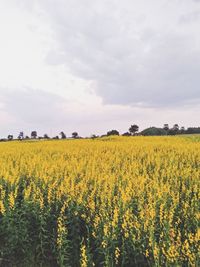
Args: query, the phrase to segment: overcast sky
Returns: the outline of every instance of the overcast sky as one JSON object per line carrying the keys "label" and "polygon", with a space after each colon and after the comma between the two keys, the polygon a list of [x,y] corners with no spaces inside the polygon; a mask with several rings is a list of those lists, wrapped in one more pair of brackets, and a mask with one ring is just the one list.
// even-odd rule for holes
{"label": "overcast sky", "polygon": [[78,131],[80,135],[102,134],[112,129],[117,129],[122,133],[126,131],[132,123],[137,123],[141,129],[150,126],[162,126],[165,122],[173,126],[176,122],[181,126],[200,126],[200,1],[190,0],[66,0],[0,0],[0,136],[6,136],[10,133],[17,134],[20,130],[29,135],[31,130],[37,130],[40,135],[47,133],[51,135],[58,134],[62,129],[69,137],[73,131]]}

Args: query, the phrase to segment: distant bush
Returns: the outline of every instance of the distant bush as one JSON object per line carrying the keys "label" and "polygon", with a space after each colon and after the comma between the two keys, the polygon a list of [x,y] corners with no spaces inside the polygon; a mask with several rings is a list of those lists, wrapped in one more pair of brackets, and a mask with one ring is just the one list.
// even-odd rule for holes
{"label": "distant bush", "polygon": [[184,132],[187,134],[200,134],[200,127],[190,127]]}
{"label": "distant bush", "polygon": [[116,135],[120,136],[119,135],[119,132],[116,130],[112,130],[107,132],[107,136]]}
{"label": "distant bush", "polygon": [[148,136],[158,136],[167,135],[167,134],[166,130],[162,129],[163,128],[149,127],[151,128],[144,129],[141,133],[141,135]]}
{"label": "distant bush", "polygon": [[131,136],[131,133],[130,132],[126,132],[121,135],[123,136]]}

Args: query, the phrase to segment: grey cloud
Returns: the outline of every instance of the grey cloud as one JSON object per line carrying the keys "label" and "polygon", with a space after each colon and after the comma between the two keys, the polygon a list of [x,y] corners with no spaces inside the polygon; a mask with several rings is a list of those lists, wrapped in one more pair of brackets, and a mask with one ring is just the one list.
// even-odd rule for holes
{"label": "grey cloud", "polygon": [[[155,0],[150,3],[142,0],[138,1],[127,0],[123,2],[111,0],[107,1],[87,1],[73,0],[66,1],[59,0],[55,6],[54,1],[39,2],[46,17],[50,22],[56,39],[60,44],[59,51],[51,51],[46,59],[49,64],[65,64],[71,69],[72,73],[82,78],[95,81],[97,94],[103,98],[104,103],[152,106],[172,106],[185,104],[195,99],[200,99],[200,92],[199,88],[200,80],[200,32],[198,22],[194,25],[199,16],[194,2],[184,0],[171,2],[164,0]],[[184,20],[184,24],[179,22]]]}

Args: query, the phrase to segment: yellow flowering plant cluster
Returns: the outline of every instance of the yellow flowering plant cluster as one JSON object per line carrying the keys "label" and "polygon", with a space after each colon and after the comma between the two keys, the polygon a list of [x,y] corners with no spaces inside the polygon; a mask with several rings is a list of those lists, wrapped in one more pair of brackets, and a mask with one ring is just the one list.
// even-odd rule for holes
{"label": "yellow flowering plant cluster", "polygon": [[64,140],[54,140],[33,142],[29,141],[19,142],[15,141],[0,144],[0,257],[2,261],[9,262],[17,266],[108,266],[199,266],[199,227],[200,211],[199,196],[200,174],[200,140],[197,136],[185,137],[108,137],[96,139]]}

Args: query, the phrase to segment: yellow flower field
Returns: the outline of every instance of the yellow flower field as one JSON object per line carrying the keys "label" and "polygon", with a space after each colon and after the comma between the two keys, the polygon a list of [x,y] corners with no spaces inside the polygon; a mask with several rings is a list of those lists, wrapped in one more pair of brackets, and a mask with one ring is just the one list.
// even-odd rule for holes
{"label": "yellow flower field", "polygon": [[199,207],[200,159],[200,137],[141,137],[114,137],[98,139],[91,139],[26,142],[6,142],[0,144],[0,257],[2,262],[16,266],[108,266],[198,266],[199,260],[199,239],[200,235],[199,224],[200,214]]}

